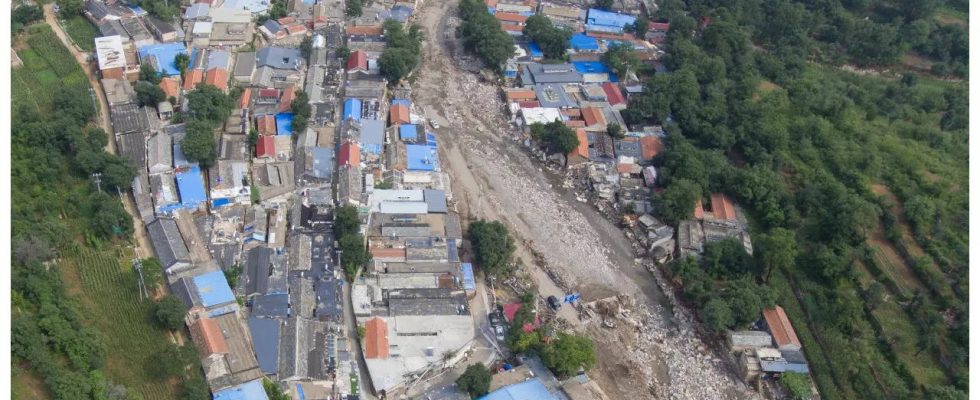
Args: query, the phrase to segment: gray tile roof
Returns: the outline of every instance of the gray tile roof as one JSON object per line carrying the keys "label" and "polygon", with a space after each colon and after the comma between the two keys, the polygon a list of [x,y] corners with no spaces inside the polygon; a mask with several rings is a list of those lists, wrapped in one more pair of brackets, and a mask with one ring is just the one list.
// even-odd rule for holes
{"label": "gray tile roof", "polygon": [[317,178],[325,179],[329,179],[333,176],[334,154],[334,149],[329,147],[315,147],[311,149],[313,160],[312,175]]}
{"label": "gray tile roof", "polygon": [[135,103],[114,105],[110,107],[110,117],[114,133],[118,135],[128,133],[141,132],[147,129],[148,121],[145,112]]}
{"label": "gray tile roof", "polygon": [[228,51],[220,50],[212,50],[208,52],[207,65],[206,69],[219,68],[228,69],[230,62],[230,54]]}
{"label": "gray tile roof", "polygon": [[280,338],[279,356],[279,378],[284,380],[303,379],[308,377],[309,361],[308,363],[309,351],[313,346],[313,333],[314,328],[311,320],[293,317],[285,321]]}
{"label": "gray tile roof", "polygon": [[295,70],[299,68],[302,63],[302,54],[298,48],[267,47],[258,50],[257,55],[257,66],[268,66],[277,69],[291,69]]}
{"label": "gray tile roof", "polygon": [[190,262],[190,258],[188,250],[179,231],[175,220],[167,218],[159,218],[147,225],[148,234],[154,249],[155,254],[165,269],[170,267],[180,262]]}
{"label": "gray tile roof", "polygon": [[465,315],[469,312],[465,309],[466,300],[465,293],[461,291],[455,291],[443,288],[425,288],[421,289],[396,289],[388,291],[389,311],[391,315],[414,315],[418,316],[431,315]]}
{"label": "gray tile roof", "polygon": [[265,294],[257,296],[253,299],[252,315],[257,317],[278,318],[284,318],[288,316],[289,312],[289,294]]}
{"label": "gray tile roof", "polygon": [[274,319],[258,318],[253,316],[248,319],[249,329],[251,333],[253,346],[261,371],[266,374],[277,374],[279,365],[278,360],[279,344],[281,321]]}
{"label": "gray tile roof", "polygon": [[234,66],[233,76],[238,77],[251,77],[256,67],[256,56],[254,52],[244,52],[236,54],[235,68]]}
{"label": "gray tile roof", "polygon": [[265,293],[268,288],[271,260],[273,250],[266,247],[256,247],[249,250],[247,258],[246,270],[248,277],[248,281],[246,287],[246,295],[259,294]]}
{"label": "gray tile roof", "polygon": [[424,200],[427,204],[429,213],[446,213],[448,212],[446,195],[444,190],[424,189],[423,192]]}
{"label": "gray tile roof", "polygon": [[381,120],[369,119],[362,119],[360,122],[360,142],[362,145],[383,145],[384,139],[384,128],[385,122]]}
{"label": "gray tile roof", "polygon": [[541,107],[552,108],[571,108],[579,106],[565,91],[561,85],[556,83],[551,83],[549,84],[538,84],[534,85],[534,90]]}
{"label": "gray tile roof", "polygon": [[573,65],[568,63],[556,64],[529,63],[522,66],[521,73],[521,78],[522,82],[526,87],[533,84],[550,83],[579,83],[583,82],[583,78],[582,74],[578,72]]}

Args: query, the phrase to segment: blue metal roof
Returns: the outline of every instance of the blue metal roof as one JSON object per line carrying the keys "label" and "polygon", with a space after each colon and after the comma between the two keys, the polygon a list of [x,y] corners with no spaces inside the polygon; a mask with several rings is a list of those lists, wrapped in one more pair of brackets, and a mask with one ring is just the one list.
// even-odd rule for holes
{"label": "blue metal roof", "polygon": [[399,127],[399,132],[401,140],[414,140],[418,138],[417,126],[412,124],[404,124]]}
{"label": "blue metal roof", "polygon": [[268,400],[268,396],[265,392],[262,382],[262,379],[258,379],[243,384],[225,389],[214,393],[213,400]]}
{"label": "blue metal roof", "polygon": [[611,82],[618,82],[617,76],[604,64],[600,61],[576,61],[572,63],[578,72],[584,74],[589,73],[598,74],[607,73]]}
{"label": "blue metal roof", "polygon": [[349,119],[360,120],[361,118],[361,110],[362,104],[360,99],[351,98],[344,101],[343,114],[343,119],[345,120]]}
{"label": "blue metal roof", "polygon": [[595,51],[599,50],[599,45],[596,39],[586,35],[585,33],[578,33],[571,36],[570,41],[570,48],[580,51]]}
{"label": "blue metal roof", "polygon": [[476,290],[475,281],[473,267],[471,263],[461,263],[462,269],[463,286],[464,290]]}
{"label": "blue metal roof", "polygon": [[197,289],[198,296],[201,300],[203,306],[207,308],[213,306],[236,301],[235,297],[222,271],[214,271],[193,277],[193,281]]}
{"label": "blue metal roof", "polygon": [[429,132],[426,132],[426,144],[432,147],[437,147],[436,137],[433,133]]}
{"label": "blue metal roof", "polygon": [[292,129],[293,113],[280,113],[275,116],[275,118],[277,129],[277,135],[284,136],[290,136],[292,133]]}
{"label": "blue metal roof", "polygon": [[189,170],[182,172],[176,174],[176,181],[181,201],[182,206],[187,207],[196,207],[207,200],[203,178],[200,170],[198,166],[194,165]]}
{"label": "blue metal roof", "polygon": [[586,23],[597,30],[604,30],[603,28],[618,32],[622,32],[624,26],[635,23],[636,17],[629,15],[610,12],[597,9],[589,9],[587,16]]}
{"label": "blue metal roof", "polygon": [[181,43],[166,43],[164,44],[157,44],[140,47],[138,50],[141,60],[145,60],[146,58],[151,56],[156,58],[158,66],[158,71],[165,76],[170,76],[179,75],[180,71],[174,62],[177,55],[182,53],[186,53],[186,47]]}
{"label": "blue metal roof", "polygon": [[406,145],[408,170],[423,171],[432,171],[436,170],[439,164],[438,154],[435,147],[423,145]]}
{"label": "blue metal roof", "polygon": [[558,400],[555,396],[550,393],[544,385],[537,377],[523,382],[503,387],[478,399],[481,400]]}
{"label": "blue metal roof", "polygon": [[543,52],[540,48],[540,47],[536,42],[532,41],[530,42],[529,42],[527,48],[528,46],[529,54],[533,57],[543,57]]}

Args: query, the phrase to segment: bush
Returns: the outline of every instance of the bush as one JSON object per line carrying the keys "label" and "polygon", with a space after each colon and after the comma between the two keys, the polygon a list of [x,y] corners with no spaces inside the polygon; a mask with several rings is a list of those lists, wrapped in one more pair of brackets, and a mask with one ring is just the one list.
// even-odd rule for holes
{"label": "bush", "polygon": [[514,241],[507,229],[501,222],[479,220],[470,224],[468,232],[469,240],[471,241],[477,263],[488,274],[507,276],[511,271],[511,257],[516,248]]}
{"label": "bush", "polygon": [[594,346],[592,340],[588,337],[563,333],[559,333],[557,338],[553,342],[542,349],[542,360],[547,367],[560,377],[566,377],[574,375],[581,369],[587,370],[593,367],[596,362]]}
{"label": "bush", "polygon": [[812,393],[809,379],[807,375],[794,372],[785,372],[780,379],[780,384],[789,392],[790,396],[793,400],[807,400],[812,397]]}
{"label": "bush", "polygon": [[491,374],[488,368],[481,363],[477,363],[468,366],[465,371],[456,381],[457,388],[466,393],[473,399],[488,393],[491,381]]}
{"label": "bush", "polygon": [[184,319],[187,311],[185,305],[182,300],[172,295],[168,295],[156,303],[154,314],[158,322],[165,328],[171,330],[177,330],[183,327],[184,323]]}

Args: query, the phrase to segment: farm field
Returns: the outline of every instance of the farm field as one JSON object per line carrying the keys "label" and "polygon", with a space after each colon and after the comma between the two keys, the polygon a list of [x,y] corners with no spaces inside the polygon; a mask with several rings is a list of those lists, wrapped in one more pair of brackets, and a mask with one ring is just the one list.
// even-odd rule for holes
{"label": "farm field", "polygon": [[155,355],[171,342],[164,329],[158,327],[153,320],[153,304],[151,300],[141,300],[137,289],[135,273],[130,266],[128,250],[118,246],[112,246],[102,251],[80,247],[67,253],[62,264],[67,275],[65,280],[70,289],[79,289],[80,302],[90,325],[104,334],[107,348],[111,349],[106,363],[105,372],[109,378],[139,393],[146,400],[175,398],[176,393],[173,385],[156,379],[146,372],[151,364],[155,362]]}
{"label": "farm field", "polygon": [[62,22],[66,32],[76,44],[83,50],[89,52],[94,51],[94,40],[98,35],[98,29],[88,20],[82,16],[76,16]]}
{"label": "farm field", "polygon": [[86,76],[75,62],[64,62],[73,60],[71,53],[65,48],[48,25],[36,25],[29,28],[17,53],[25,65],[11,71],[12,86],[11,87],[13,104],[28,104],[34,106],[43,113],[51,110],[53,99],[53,94],[64,87],[86,87],[88,83]]}

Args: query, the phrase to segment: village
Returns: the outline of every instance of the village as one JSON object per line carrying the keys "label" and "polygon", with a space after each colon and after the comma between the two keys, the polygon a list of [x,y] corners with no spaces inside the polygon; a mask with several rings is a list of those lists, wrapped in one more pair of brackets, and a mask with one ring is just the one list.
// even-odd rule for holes
{"label": "village", "polygon": [[[262,381],[271,380],[293,399],[423,398],[428,399],[467,399],[452,383],[468,365],[483,363],[494,373],[487,399],[612,399],[586,371],[560,379],[537,358],[514,354],[504,340],[528,286],[542,286],[528,279],[504,282],[486,279],[465,246],[468,237],[454,178],[448,171],[443,143],[460,130],[456,116],[434,110],[410,79],[389,83],[379,71],[378,59],[386,49],[385,21],[414,22],[424,1],[372,1],[355,17],[349,17],[343,1],[286,0],[286,17],[267,19],[272,4],[264,0],[220,0],[185,2],[180,21],[163,21],[119,0],[87,0],[84,15],[99,27],[94,54],[118,152],[139,167],[130,195],[154,254],[162,265],[170,292],[188,307],[185,321],[215,400],[268,399]],[[671,134],[661,126],[627,126],[621,111],[645,88],[633,73],[618,77],[602,59],[611,47],[627,46],[644,62],[661,71],[668,23],[650,22],[643,35],[631,34],[642,8],[652,13],[653,1],[620,0],[609,10],[596,9],[586,2],[540,2],[536,0],[486,0],[487,9],[517,42],[516,55],[505,63],[497,101],[511,117],[503,134],[518,142],[581,203],[591,204],[619,227],[654,281],[657,267],[678,258],[698,257],[706,243],[734,237],[752,254],[746,214],[726,193],[715,193],[675,227],[652,216],[651,196],[659,189],[653,159],[665,151],[664,139]],[[810,373],[802,347],[782,307],[766,308],[751,330],[728,332],[727,358],[719,362],[757,390],[786,372]],[[533,329],[546,325],[556,330],[624,329],[626,296],[591,298],[566,291],[534,298]],[[189,160],[183,149],[193,93],[208,90],[234,95],[231,115],[215,129],[215,158],[209,165]],[[522,36],[527,17],[538,14],[572,31],[567,63],[546,62],[540,45]],[[557,121],[573,130],[579,144],[568,154],[548,154],[535,145],[532,129]],[[156,70],[165,100],[148,105],[137,92],[146,65]],[[351,275],[343,258],[360,259],[344,249],[343,235],[358,234],[369,260]],[[338,232],[342,210],[356,209],[356,233]],[[568,288],[562,277],[552,276],[549,287]]]}

